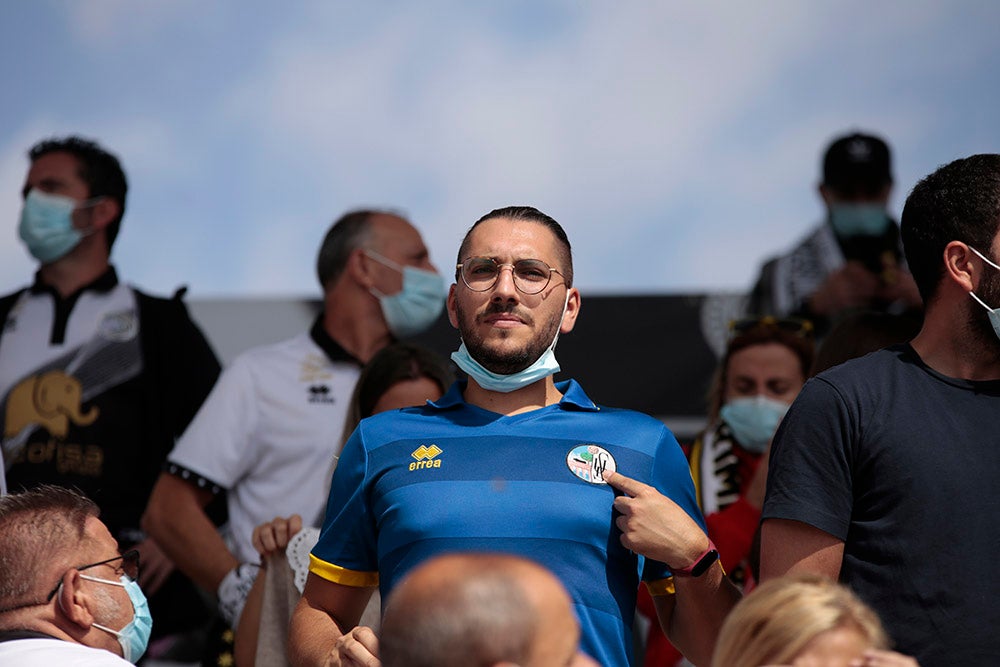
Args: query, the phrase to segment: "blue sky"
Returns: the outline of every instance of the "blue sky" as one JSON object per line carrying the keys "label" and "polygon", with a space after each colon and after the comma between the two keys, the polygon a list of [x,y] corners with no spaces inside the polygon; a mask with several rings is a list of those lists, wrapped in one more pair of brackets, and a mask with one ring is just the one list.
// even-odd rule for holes
{"label": "blue sky", "polygon": [[973,152],[1000,152],[1000,41],[1000,3],[951,1],[575,2],[257,2],[173,0],[11,0],[0,4],[0,82],[0,239],[0,292],[27,282],[34,267],[15,234],[28,147],[40,138],[74,132],[96,138],[120,156],[131,182],[128,211],[113,257],[123,277],[154,292],[167,292],[186,282],[193,297],[315,295],[315,248],[331,221],[351,207],[376,206],[401,209],[421,228],[437,265],[447,271],[466,227],[487,210],[512,203],[534,204],[565,224],[575,248],[577,283],[587,293],[654,293],[746,289],[763,257],[792,245],[822,214],[815,190],[822,148],[844,130],[864,128],[884,135],[895,149],[896,213],[913,183],[938,165]]}

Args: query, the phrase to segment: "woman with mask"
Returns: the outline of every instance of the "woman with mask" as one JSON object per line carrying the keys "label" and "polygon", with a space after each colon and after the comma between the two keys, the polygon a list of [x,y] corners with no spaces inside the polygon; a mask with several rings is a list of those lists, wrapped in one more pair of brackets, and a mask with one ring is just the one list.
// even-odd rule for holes
{"label": "woman with mask", "polygon": [[[716,371],[709,394],[708,426],[696,439],[688,454],[700,506],[705,517],[709,536],[718,550],[723,567],[736,584],[748,590],[753,585],[749,561],[766,489],[767,457],[769,445],[781,419],[807,379],[813,362],[814,346],[812,325],[809,321],[766,316],[735,321],[730,324],[730,338]],[[645,666],[674,665],[680,657],[654,622],[647,641]],[[639,610],[646,614],[652,610],[652,600],[640,590]]]}

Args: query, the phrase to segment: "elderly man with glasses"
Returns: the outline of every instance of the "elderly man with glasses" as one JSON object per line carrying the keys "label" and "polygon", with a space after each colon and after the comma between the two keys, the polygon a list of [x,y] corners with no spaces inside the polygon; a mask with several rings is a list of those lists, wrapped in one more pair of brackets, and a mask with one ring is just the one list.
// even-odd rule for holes
{"label": "elderly man with glasses", "polygon": [[511,207],[493,211],[474,224],[462,243],[447,305],[450,322],[460,331],[461,345],[451,358],[468,376],[438,401],[364,419],[345,446],[334,476],[322,535],[312,554],[309,578],[289,630],[292,663],[308,665],[379,665],[378,641],[369,629],[355,626],[375,586],[386,596],[407,572],[433,556],[460,551],[500,552],[534,560],[549,568],[568,590],[582,629],[581,649],[606,667],[631,665],[631,628],[640,578],[655,592],[662,625],[696,664],[708,664],[718,626],[738,595],[718,566],[718,555],[705,534],[686,460],[671,432],[658,421],[635,412],[598,407],[575,381],[554,382],[559,367],[553,355],[558,335],[573,330],[582,299],[573,284],[571,250],[565,231],[554,219],[531,207]]}
{"label": "elderly man with glasses", "polygon": [[0,616],[0,664],[27,667],[65,665],[102,667],[135,663],[145,651],[152,625],[145,597],[138,585],[139,555],[135,549],[120,554],[117,543],[97,516],[97,506],[82,494],[61,487],[41,486],[31,491],[0,497]]}

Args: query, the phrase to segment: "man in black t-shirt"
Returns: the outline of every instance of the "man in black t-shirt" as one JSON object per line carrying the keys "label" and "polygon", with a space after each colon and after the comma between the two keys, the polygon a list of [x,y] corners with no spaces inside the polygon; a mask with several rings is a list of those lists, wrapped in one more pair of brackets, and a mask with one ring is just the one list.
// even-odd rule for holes
{"label": "man in black t-shirt", "polygon": [[925,303],[924,327],[912,341],[833,368],[809,381],[783,420],[772,445],[767,494],[762,514],[761,577],[763,581],[791,572],[814,572],[844,581],[879,613],[900,652],[914,655],[923,667],[942,665],[995,665],[1000,652],[1000,576],[996,577],[996,555],[1000,542],[1000,499],[996,494],[1000,463],[1000,315],[1000,155],[977,155],[942,167],[915,186],[903,211],[901,228],[906,257]]}

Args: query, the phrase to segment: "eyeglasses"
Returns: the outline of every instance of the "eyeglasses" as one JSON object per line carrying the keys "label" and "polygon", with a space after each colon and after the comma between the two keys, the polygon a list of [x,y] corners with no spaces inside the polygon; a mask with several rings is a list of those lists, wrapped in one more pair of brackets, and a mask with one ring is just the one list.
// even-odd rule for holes
{"label": "eyeglasses", "polygon": [[810,320],[795,318],[779,318],[769,315],[761,317],[743,318],[730,321],[729,326],[730,338],[746,333],[754,328],[768,328],[775,329],[804,338],[811,338],[814,334],[814,325]]}
{"label": "eyeglasses", "polygon": [[[102,561],[77,567],[75,569],[81,572],[93,568],[104,565],[113,568],[119,576],[123,575],[127,577],[132,581],[136,581],[138,577],[140,564],[140,555],[138,550],[132,549],[119,556]],[[61,580],[47,597],[46,602],[51,601],[62,584]],[[121,564],[118,568],[111,564],[120,560]]]}
{"label": "eyeglasses", "polygon": [[562,274],[559,270],[551,267],[541,260],[533,259],[522,259],[512,263],[499,263],[494,259],[486,257],[474,257],[456,265],[456,269],[460,274],[465,285],[470,289],[477,292],[484,292],[493,288],[497,283],[503,268],[510,267],[515,288],[526,295],[538,294],[549,285],[553,273]]}
{"label": "eyeglasses", "polygon": [[[140,555],[138,550],[132,549],[118,556],[106,560],[77,567],[73,569],[82,571],[104,565],[114,568],[119,577],[123,575],[133,581],[137,580],[140,566]],[[23,603],[0,609],[0,613],[4,613],[27,607],[38,606],[50,603],[62,585],[62,578],[47,596],[44,601]],[[117,561],[121,561],[121,566],[112,566]]]}

